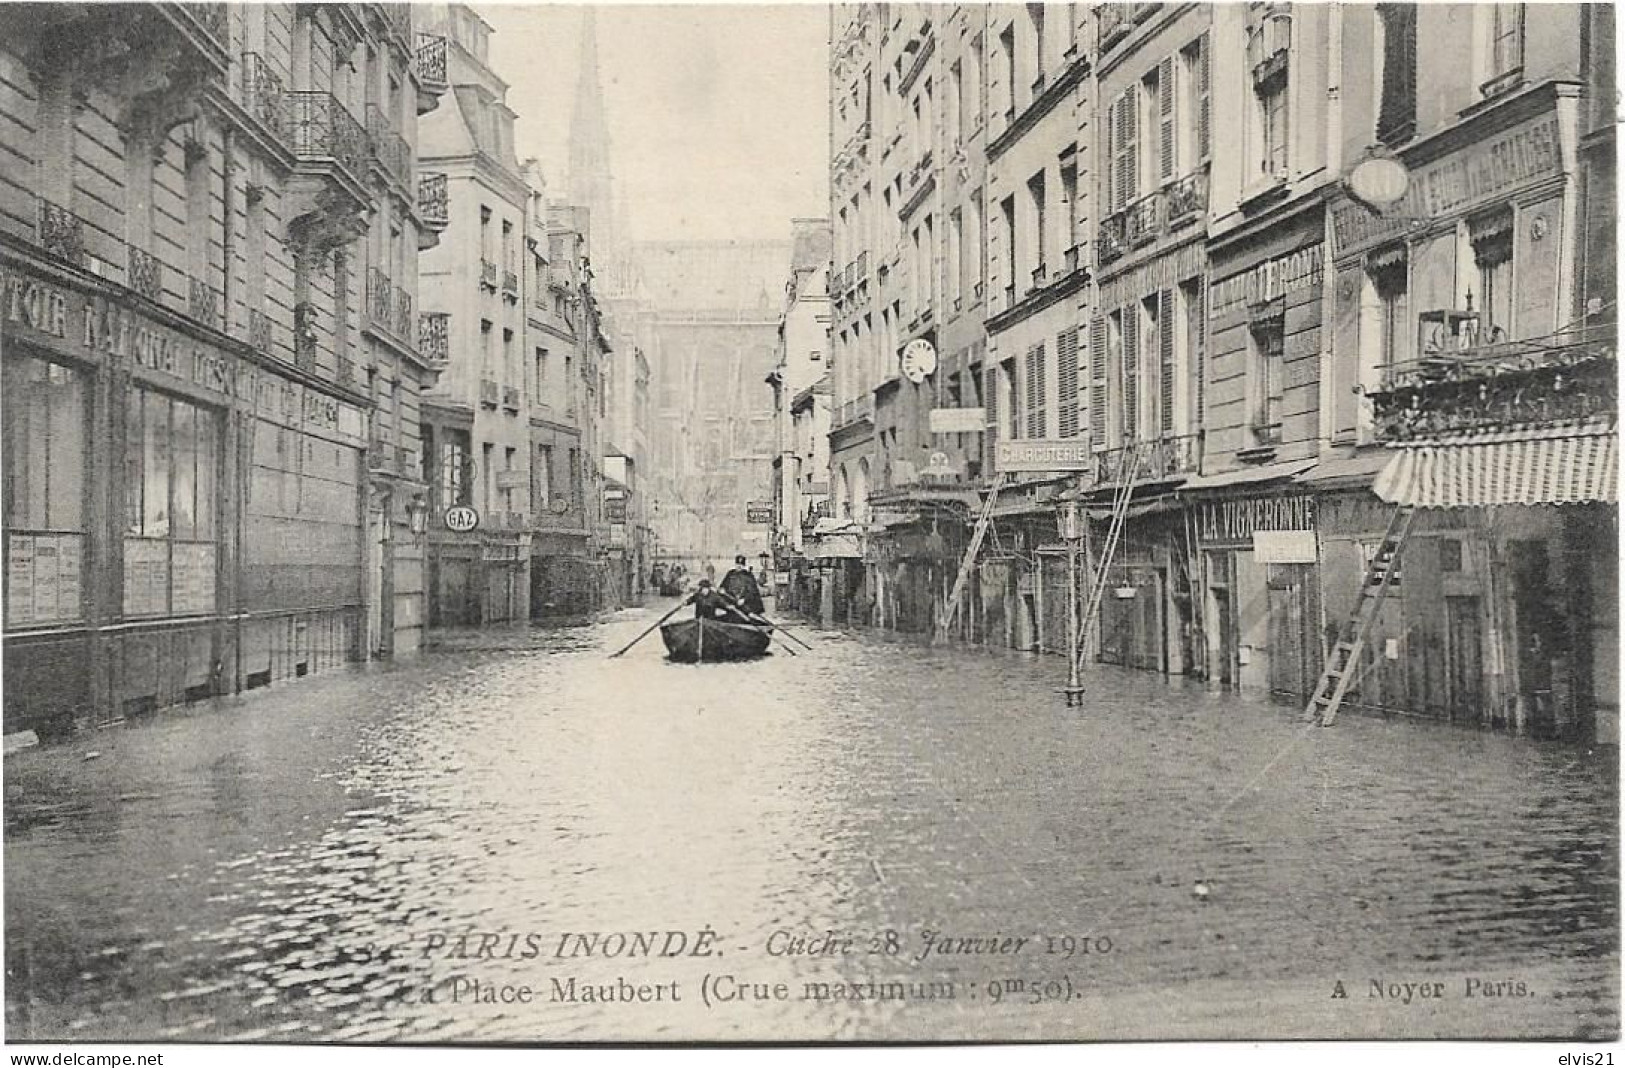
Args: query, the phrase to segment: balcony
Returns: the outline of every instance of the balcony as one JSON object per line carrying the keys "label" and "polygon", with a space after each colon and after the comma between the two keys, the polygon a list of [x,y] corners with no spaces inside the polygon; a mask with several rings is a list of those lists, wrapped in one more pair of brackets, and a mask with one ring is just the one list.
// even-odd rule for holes
{"label": "balcony", "polygon": [[480,273],[479,284],[481,288],[488,289],[493,292],[497,292],[499,271],[498,265],[494,262],[482,258],[480,262]]}
{"label": "balcony", "polygon": [[499,384],[494,380],[487,378],[481,378],[479,386],[479,400],[482,405],[494,409],[499,405],[500,389]]}
{"label": "balcony", "polygon": [[1162,234],[1162,195],[1158,192],[1141,198],[1124,210],[1124,238],[1131,249],[1140,248],[1153,242]]}
{"label": "balcony", "polygon": [[339,101],[329,93],[312,91],[297,91],[285,93],[292,146],[296,157],[302,161],[336,164],[346,170],[351,180],[360,183],[364,181],[371,148],[367,132]]}
{"label": "balcony", "polygon": [[434,110],[440,98],[449,88],[447,58],[447,40],[444,36],[420,33],[416,35],[417,46],[414,58],[414,71],[418,85],[417,102],[417,111],[420,116]]}
{"label": "balcony", "polygon": [[520,390],[516,387],[505,385],[502,389],[502,408],[515,412],[520,411]]}
{"label": "balcony", "polygon": [[393,327],[393,316],[392,299],[393,287],[391,278],[377,267],[369,267],[368,272],[366,290],[366,309],[368,317],[373,324],[388,330]]}
{"label": "balcony", "polygon": [[1203,453],[1203,434],[1199,433],[1175,436],[1171,435],[1154,440],[1138,442],[1101,453],[1097,456],[1094,471],[1094,485],[1105,486],[1118,484],[1126,478],[1133,453],[1138,453],[1138,461],[1134,476],[1137,482],[1162,481],[1195,474],[1199,471]]}
{"label": "balcony", "polygon": [[164,265],[158,258],[131,243],[127,247],[128,256],[127,275],[127,287],[153,302],[159,302],[163,293],[163,281]]}
{"label": "balcony", "polygon": [[199,279],[188,278],[188,315],[198,322],[213,328],[219,328],[219,298],[216,290]]}
{"label": "balcony", "polygon": [[321,258],[366,234],[373,207],[366,181],[372,153],[370,141],[362,126],[330,93],[302,91],[284,94],[289,138],[296,159],[295,172],[288,186],[288,235],[297,254],[310,258]]}
{"label": "balcony", "polygon": [[1121,211],[1108,216],[1100,223],[1097,234],[1097,251],[1098,263],[1102,267],[1117,260],[1127,253],[1128,249],[1125,232],[1125,215]]}
{"label": "balcony", "polygon": [[503,270],[501,284],[502,292],[517,302],[519,292],[519,281],[518,274],[511,270]]}
{"label": "balcony", "polygon": [[281,78],[260,54],[245,51],[242,55],[242,103],[246,112],[277,144],[287,147],[289,142],[285,89]]}
{"label": "balcony", "polygon": [[413,41],[411,5],[406,3],[391,3],[387,2],[373,5],[381,16],[388,32],[409,45]]}
{"label": "balcony", "polygon": [[1612,339],[1599,331],[1595,338],[1579,332],[1555,343],[1519,342],[1474,343],[1454,353],[1435,353],[1384,368],[1380,387],[1367,393],[1372,403],[1376,439],[1385,442],[1408,442],[1459,432],[1495,430],[1586,420],[1617,414],[1617,353]]}
{"label": "balcony", "polygon": [[1254,85],[1265,85],[1285,74],[1291,39],[1291,14],[1283,10],[1266,10],[1260,19],[1249,27],[1246,48],[1246,66],[1251,71]]}
{"label": "balcony", "polygon": [[438,369],[447,366],[449,362],[449,313],[438,312],[420,313],[418,328],[418,346],[421,357],[431,366]]}
{"label": "balcony", "polygon": [[1099,47],[1103,52],[1126,36],[1133,25],[1136,4],[1111,2],[1097,5],[1096,10],[1098,21]]}
{"label": "balcony", "polygon": [[373,163],[389,178],[403,188],[410,188],[413,157],[411,149],[405,139],[397,132],[388,117],[375,105],[367,105],[367,133],[371,142]]}
{"label": "balcony", "polygon": [[70,210],[41,197],[37,200],[37,241],[46,254],[81,267],[85,262],[86,258],[84,221]]}
{"label": "balcony", "polygon": [[1179,179],[1166,189],[1166,220],[1170,229],[1176,228],[1199,218],[1206,213],[1208,205],[1208,172],[1205,167]]}
{"label": "balcony", "polygon": [[405,343],[410,344],[414,337],[413,327],[416,321],[412,294],[396,286],[394,290],[393,310],[394,314],[391,320],[391,331]]}
{"label": "balcony", "polygon": [[874,404],[872,395],[867,395],[844,402],[833,411],[831,426],[831,432],[866,421],[872,423],[874,415]]}
{"label": "balcony", "polygon": [[269,355],[272,351],[273,343],[272,324],[270,318],[260,309],[251,309],[248,314],[248,338],[250,346],[258,353]]}
{"label": "balcony", "polygon": [[438,233],[444,231],[449,225],[449,187],[447,174],[442,173],[424,173],[419,175],[417,204],[419,215],[424,227]]}

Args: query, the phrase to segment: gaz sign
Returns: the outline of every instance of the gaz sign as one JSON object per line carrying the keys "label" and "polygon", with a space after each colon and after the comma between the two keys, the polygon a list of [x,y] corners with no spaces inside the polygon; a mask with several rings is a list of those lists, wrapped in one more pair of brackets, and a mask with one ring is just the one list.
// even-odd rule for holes
{"label": "gaz sign", "polygon": [[449,507],[444,515],[443,520],[447,529],[456,533],[466,533],[474,531],[478,527],[480,519],[478,511],[473,506],[461,505]]}

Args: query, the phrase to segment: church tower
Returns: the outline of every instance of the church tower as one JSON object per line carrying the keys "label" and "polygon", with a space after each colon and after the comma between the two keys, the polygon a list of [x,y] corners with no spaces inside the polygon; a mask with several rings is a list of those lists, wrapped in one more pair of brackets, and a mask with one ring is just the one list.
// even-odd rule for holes
{"label": "church tower", "polygon": [[589,244],[595,275],[610,291],[620,289],[626,254],[626,236],[622,231],[610,160],[610,138],[605,114],[597,48],[595,7],[583,6],[579,49],[580,63],[569,136],[569,171],[567,188],[569,203],[589,208]]}

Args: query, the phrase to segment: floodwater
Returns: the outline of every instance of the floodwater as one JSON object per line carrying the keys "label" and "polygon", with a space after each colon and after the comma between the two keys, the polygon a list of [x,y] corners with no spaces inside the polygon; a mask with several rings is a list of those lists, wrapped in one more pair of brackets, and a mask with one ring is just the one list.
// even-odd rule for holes
{"label": "floodwater", "polygon": [[6,760],[6,1013],[8,1038],[348,1042],[850,1039],[1611,1036],[1618,1033],[1618,890],[1616,753],[1345,714],[1332,729],[1301,726],[1292,710],[1116,668],[1091,671],[1085,708],[1064,707],[1060,659],[941,648],[875,633],[795,630],[812,647],[741,665],[667,664],[656,635],[617,660],[606,656],[659,617],[660,605],[578,629],[499,632],[399,667],[346,672],[180,711]]}

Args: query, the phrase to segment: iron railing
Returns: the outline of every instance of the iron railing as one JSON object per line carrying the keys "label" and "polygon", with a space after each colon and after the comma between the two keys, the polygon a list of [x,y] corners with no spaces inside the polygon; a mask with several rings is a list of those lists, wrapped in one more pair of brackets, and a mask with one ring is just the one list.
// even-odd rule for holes
{"label": "iron railing", "polygon": [[388,328],[393,324],[392,307],[392,279],[378,267],[370,267],[368,271],[366,294],[366,306],[369,317],[375,324]]}
{"label": "iron railing", "polygon": [[1100,453],[1095,459],[1094,480],[1096,485],[1107,485],[1121,482],[1128,470],[1130,457],[1137,453],[1139,462],[1134,474],[1138,481],[1154,481],[1198,473],[1203,453],[1203,434],[1199,432],[1185,435],[1170,435],[1154,440],[1136,442]]}
{"label": "iron railing", "polygon": [[211,327],[219,325],[219,300],[217,291],[211,286],[196,278],[188,278],[188,314],[192,318]]}
{"label": "iron railing", "polygon": [[37,230],[38,242],[46,253],[77,265],[83,264],[86,256],[84,221],[74,212],[43,197],[38,197]]}
{"label": "iron railing", "polygon": [[517,273],[511,270],[504,270],[502,273],[502,290],[508,293],[517,294],[519,290],[519,281]]}
{"label": "iron railing", "polygon": [[367,132],[340,102],[329,93],[316,91],[293,91],[286,94],[292,146],[297,158],[309,160],[333,160],[350,172],[351,176],[358,181],[364,179],[371,148]]}
{"label": "iron railing", "polygon": [[494,380],[483,377],[480,381],[480,401],[483,405],[494,408],[498,406],[500,394],[499,384]]}
{"label": "iron railing", "polygon": [[482,258],[480,262],[480,284],[494,291],[497,290],[499,270],[498,265],[493,261],[487,260]]}
{"label": "iron railing", "polygon": [[1192,220],[1206,212],[1208,205],[1208,171],[1204,168],[1179,179],[1166,190],[1166,221],[1170,227]]}
{"label": "iron railing", "polygon": [[441,229],[449,226],[449,213],[448,176],[444,173],[421,173],[418,179],[418,212],[425,226],[431,228]]}
{"label": "iron railing", "polygon": [[414,67],[418,79],[426,88],[443,90],[448,86],[447,39],[440,35],[418,33]]}
{"label": "iron railing", "polygon": [[277,140],[285,144],[288,140],[288,110],[283,81],[262,55],[246,51],[242,56],[242,104],[249,115],[272,133]]}
{"label": "iron railing", "polygon": [[449,362],[449,313],[439,312],[420,313],[418,329],[418,348],[423,359],[432,366],[442,367]]}
{"label": "iron railing", "polygon": [[163,279],[164,265],[157,257],[133,244],[128,244],[127,284],[130,289],[155,302],[159,301],[163,292]]}
{"label": "iron railing", "polygon": [[412,150],[406,141],[394,128],[388,117],[377,105],[367,105],[367,127],[373,150],[373,158],[385,173],[404,186],[410,186],[413,157]]}
{"label": "iron railing", "polygon": [[308,371],[315,371],[318,340],[316,327],[317,311],[313,303],[306,301],[294,305],[294,351],[295,365]]}
{"label": "iron railing", "polygon": [[415,321],[413,296],[401,287],[395,287],[393,308],[394,316],[390,321],[391,329],[401,339],[409,343],[413,340],[414,335],[412,327]]}
{"label": "iron railing", "polygon": [[272,326],[270,318],[260,309],[251,309],[248,314],[248,325],[249,343],[254,350],[263,354],[269,354],[272,350]]}

